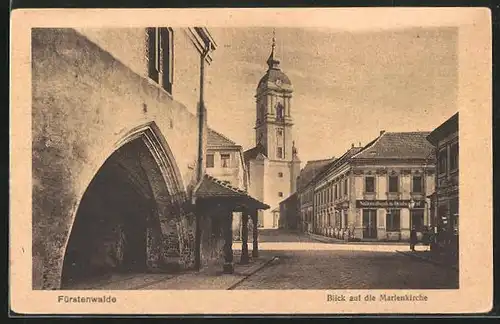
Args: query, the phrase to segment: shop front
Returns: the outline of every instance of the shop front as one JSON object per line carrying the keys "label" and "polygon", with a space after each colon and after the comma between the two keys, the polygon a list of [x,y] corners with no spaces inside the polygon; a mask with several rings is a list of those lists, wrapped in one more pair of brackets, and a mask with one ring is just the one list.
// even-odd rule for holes
{"label": "shop front", "polygon": [[420,239],[429,224],[429,218],[427,214],[428,205],[425,200],[411,200],[356,200],[356,212],[358,228],[356,232],[359,239],[368,240],[391,241],[404,241],[409,240],[411,228],[414,226]]}

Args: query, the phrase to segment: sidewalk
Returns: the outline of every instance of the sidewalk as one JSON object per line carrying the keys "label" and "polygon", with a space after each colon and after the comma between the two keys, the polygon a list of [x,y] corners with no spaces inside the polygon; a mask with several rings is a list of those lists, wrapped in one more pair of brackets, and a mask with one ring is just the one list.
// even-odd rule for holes
{"label": "sidewalk", "polygon": [[319,241],[325,243],[348,244],[353,245],[409,245],[409,243],[407,242],[393,241],[378,241],[380,240],[374,241],[360,241],[350,242],[340,239],[328,237],[311,233],[307,233],[306,235],[308,235],[311,239]]}
{"label": "sidewalk", "polygon": [[434,252],[428,251],[397,251],[397,252],[410,257],[418,259],[438,265],[446,267],[451,268],[458,271],[458,257],[452,257],[446,254],[438,254]]}
{"label": "sidewalk", "polygon": [[135,290],[139,289],[144,290],[187,290],[192,289],[215,290],[224,290],[231,289],[249,276],[263,268],[274,259],[273,255],[265,251],[259,251],[259,257],[254,259],[251,258],[249,264],[245,265],[239,264],[241,251],[235,249],[234,254],[234,274],[222,274],[222,266],[204,268],[199,271],[191,271],[174,274],[156,274],[114,275],[113,277],[90,283],[77,285],[71,290]]}

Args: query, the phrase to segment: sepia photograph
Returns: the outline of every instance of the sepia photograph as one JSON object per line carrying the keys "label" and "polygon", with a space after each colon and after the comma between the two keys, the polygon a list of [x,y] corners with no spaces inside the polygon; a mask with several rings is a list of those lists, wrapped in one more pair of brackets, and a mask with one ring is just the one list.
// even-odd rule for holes
{"label": "sepia photograph", "polygon": [[[124,14],[105,24],[103,19],[90,22],[91,15],[71,13],[59,24],[34,24],[23,32],[28,43],[24,97],[24,131],[11,129],[11,139],[28,136],[22,149],[27,178],[18,192],[30,196],[28,222],[15,230],[30,237],[18,244],[29,268],[23,284],[34,293],[57,292],[51,305],[83,311],[86,305],[111,303],[125,305],[120,293],[168,296],[206,291],[204,299],[219,298],[216,291],[267,293],[321,291],[322,306],[348,302],[362,308],[364,303],[438,303],[437,293],[460,295],[466,288],[491,285],[491,215],[474,213],[476,207],[491,211],[491,191],[476,197],[463,183],[471,182],[481,170],[469,171],[481,153],[491,168],[491,137],[491,98],[465,99],[464,95],[489,95],[488,70],[491,66],[491,34],[480,35],[485,49],[476,47],[476,66],[464,64],[462,24],[468,19],[489,19],[489,11],[457,9],[439,14],[405,11],[376,15],[364,25],[360,9],[350,9],[353,14],[330,26],[326,17],[342,16],[333,9],[317,14],[322,24],[293,24],[280,9],[262,16],[262,23],[234,23],[246,10],[227,10],[235,14],[202,23],[211,14],[199,12],[193,22],[143,15],[138,23],[117,23]],[[483,259],[488,275],[481,284],[472,272],[477,270],[470,254],[489,254]],[[484,177],[475,187],[491,184],[491,173],[483,169]],[[471,238],[481,236],[490,250],[481,250]],[[244,298],[237,299],[242,309],[232,311],[245,312]],[[72,23],[71,17],[81,17],[83,23]],[[11,277],[14,258],[11,245]]]}

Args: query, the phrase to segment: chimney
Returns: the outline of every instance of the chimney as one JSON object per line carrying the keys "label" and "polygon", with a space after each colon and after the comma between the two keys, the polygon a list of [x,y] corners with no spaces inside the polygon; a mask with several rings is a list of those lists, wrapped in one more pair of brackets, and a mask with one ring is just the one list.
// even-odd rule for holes
{"label": "chimney", "polygon": [[352,143],[351,146],[351,148],[354,148],[354,143]]}
{"label": "chimney", "polygon": [[385,132],[385,130],[381,130],[380,132],[380,136],[382,136]]}
{"label": "chimney", "polygon": [[359,142],[359,147],[361,147],[361,142]]}

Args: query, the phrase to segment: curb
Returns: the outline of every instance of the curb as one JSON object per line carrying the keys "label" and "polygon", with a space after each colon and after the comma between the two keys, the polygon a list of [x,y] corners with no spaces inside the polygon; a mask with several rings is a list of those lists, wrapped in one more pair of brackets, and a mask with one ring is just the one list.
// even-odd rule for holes
{"label": "curb", "polygon": [[273,256],[273,257],[256,268],[249,273],[245,275],[245,276],[234,283],[229,287],[225,290],[232,290],[237,286],[254,274],[259,271],[277,258],[277,256]]}
{"label": "curb", "polygon": [[335,239],[327,237],[322,237],[318,235],[311,234],[307,234],[307,236],[314,240],[325,243],[338,244],[359,245],[383,245],[404,246],[409,244],[406,242],[401,242],[379,241],[351,241],[351,242],[339,239]]}
{"label": "curb", "polygon": [[415,255],[405,252],[397,250],[395,251],[397,252],[408,257],[417,259],[425,261],[429,263],[443,267],[449,268],[459,271],[458,266],[453,265],[449,265],[441,262],[435,261],[430,259]]}

